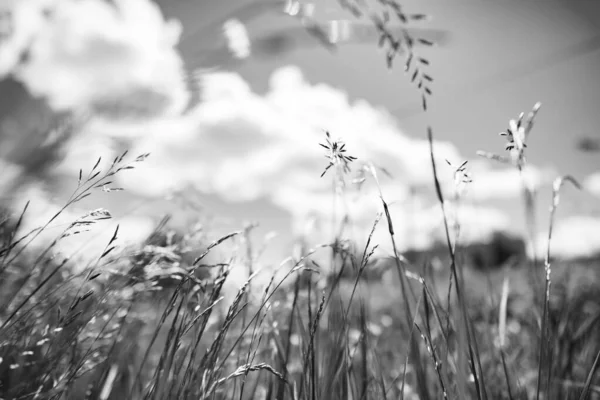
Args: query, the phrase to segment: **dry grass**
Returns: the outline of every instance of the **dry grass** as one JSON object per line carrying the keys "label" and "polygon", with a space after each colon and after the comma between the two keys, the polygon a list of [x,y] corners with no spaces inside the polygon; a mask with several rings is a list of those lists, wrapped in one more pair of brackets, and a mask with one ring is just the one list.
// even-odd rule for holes
{"label": "dry grass", "polygon": [[[462,260],[468,249],[460,243],[460,221],[451,227],[446,206],[449,198],[459,204],[463,186],[471,181],[466,162],[453,169],[456,191],[450,196],[442,191],[434,154],[433,130],[428,128],[434,187],[444,216],[448,262],[441,271],[434,271],[430,263],[410,263],[397,249],[393,221],[374,166],[366,163],[362,172],[376,183],[382,208],[361,250],[340,235],[334,241],[311,249],[302,248],[298,255],[283,261],[263,287],[255,283],[256,276],[266,273],[258,267],[249,228],[198,245],[196,258],[184,263],[187,235],[171,235],[165,224],[135,250],[115,248],[118,228],[100,256],[81,273],[73,273],[71,260],[53,257],[55,246],[67,236],[78,234],[111,215],[102,208],[76,220],[44,247],[31,247],[41,233],[65,210],[97,190],[108,190],[111,177],[132,168],[149,155],[141,155],[128,164],[124,153],[103,172],[98,161],[86,176],[81,170],[77,188],[65,206],[43,226],[24,235],[18,234],[25,210],[19,215],[0,219],[0,399],[262,399],[599,399],[600,301],[597,266],[551,264],[551,238],[553,218],[562,182],[578,183],[571,177],[557,179],[554,189],[547,250],[543,267],[524,258],[499,270],[480,271]],[[392,38],[385,27],[391,13],[403,23],[425,18],[418,14],[408,16],[396,2],[380,0],[388,14],[369,16],[381,31],[381,46],[388,45],[388,64],[404,49],[406,69],[422,94],[424,110],[432,79],[423,70],[430,63],[413,52],[412,43],[419,38]],[[356,159],[346,154],[347,148],[327,135],[327,171],[332,171],[333,197],[343,197],[346,180]],[[524,122],[522,113],[507,132],[509,157],[485,154],[494,159],[510,162],[521,171],[525,164],[526,141],[539,105]],[[387,225],[393,256],[388,259],[374,259],[373,231],[380,222]],[[245,265],[249,276],[234,296],[227,296],[223,288],[235,265]],[[244,245],[223,260],[208,260],[214,249],[242,238]],[[533,192],[524,185],[525,215],[533,215]],[[357,4],[344,3],[356,16],[370,15]],[[328,251],[329,266],[319,265],[313,255]],[[337,221],[346,221],[345,215],[335,215]]]}

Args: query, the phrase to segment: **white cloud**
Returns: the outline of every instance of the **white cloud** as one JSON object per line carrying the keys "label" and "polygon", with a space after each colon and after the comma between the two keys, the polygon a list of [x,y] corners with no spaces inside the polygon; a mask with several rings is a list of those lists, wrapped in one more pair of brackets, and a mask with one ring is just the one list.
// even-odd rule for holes
{"label": "white cloud", "polygon": [[[4,56],[0,68],[0,76],[13,72],[16,77],[24,82],[33,94],[46,97],[56,110],[85,109],[110,118],[126,116],[148,116],[178,113],[187,105],[188,95],[184,81],[183,63],[175,47],[179,39],[181,27],[177,21],[164,21],[158,6],[148,0],[121,0],[115,3],[98,0],[20,0],[3,5],[11,10],[13,18],[13,33],[0,47]],[[27,63],[16,65],[24,49],[28,49]]]}
{"label": "white cloud", "polygon": [[0,58],[0,78],[12,71],[19,62],[23,53],[28,47],[38,32],[45,19],[43,11],[46,6],[55,2],[55,0],[31,0],[27,1],[19,0],[4,0],[0,2],[0,11],[2,14],[2,35],[0,41],[0,50],[2,50],[2,58]]}
{"label": "white cloud", "polygon": [[586,178],[583,183],[583,187],[589,192],[594,195],[600,198],[600,171],[599,171],[592,174],[587,177]]}
{"label": "white cloud", "polygon": [[[224,73],[211,74],[204,78],[203,102],[193,111],[185,123],[173,124],[171,130],[167,124],[158,129],[146,129],[146,137],[137,144],[138,152],[147,149],[153,153],[156,174],[161,168],[173,177],[169,185],[191,182],[208,191],[214,191],[231,200],[246,200],[275,193],[280,189],[303,182],[316,191],[328,187],[328,178],[319,180],[318,176],[328,163],[318,143],[325,141],[324,129],[330,130],[334,138],[341,137],[347,145],[348,153],[364,160],[372,160],[394,172],[399,185],[431,183],[431,172],[428,146],[425,140],[411,138],[401,133],[390,115],[362,101],[351,104],[343,92],[326,85],[312,85],[306,82],[297,68],[279,69],[271,78],[271,89],[264,97],[253,93],[245,82],[236,74]],[[162,193],[166,188],[161,187],[151,190],[147,185],[159,184],[150,174],[146,177],[139,175],[130,182],[138,191]],[[438,143],[436,148],[439,158],[458,155],[456,149],[448,143]]]}
{"label": "white cloud", "polygon": [[[446,214],[452,242],[455,241],[456,223],[459,223],[459,243],[463,245],[474,243],[486,243],[490,241],[494,233],[511,231],[510,220],[504,212],[496,208],[463,204],[456,207],[450,202],[446,202]],[[395,215],[399,210],[391,210],[396,229],[400,234],[402,239],[401,243],[408,243],[412,248],[421,249],[427,249],[434,241],[446,243],[446,235],[443,213],[439,204],[434,201],[427,205],[422,205],[412,210],[406,209],[399,215]],[[403,225],[409,229],[402,229]]]}
{"label": "white cloud", "polygon": [[[93,210],[82,208],[81,204],[76,204],[66,209],[61,211],[65,203],[60,202],[38,184],[30,183],[20,187],[10,198],[3,199],[11,209],[21,212],[28,200],[29,204],[24,215],[17,237],[33,232],[29,239],[35,238],[28,247],[40,249],[44,248],[50,243],[61,236],[71,224]],[[67,231],[72,233],[78,230],[82,233],[67,236],[59,240],[53,250],[76,261],[73,265],[76,268],[84,267],[86,263],[97,260],[109,242],[118,224],[119,232],[117,239],[113,244],[121,247],[131,244],[141,243],[154,229],[155,223],[151,218],[143,215],[115,215],[112,219],[99,220],[89,227],[89,232],[83,225]],[[43,227],[50,222],[38,235],[38,229]]]}
{"label": "white cloud", "polygon": [[251,45],[245,25],[236,19],[230,19],[223,24],[223,32],[227,42],[228,48],[235,58],[243,59],[249,57],[250,53]]}
{"label": "white cloud", "polygon": [[556,176],[555,171],[551,168],[540,168],[532,165],[528,165],[523,169],[523,177],[515,167],[491,168],[491,162],[484,161],[470,164],[473,182],[469,184],[466,192],[468,197],[476,201],[484,201],[498,199],[506,199],[517,198],[522,195],[523,189],[523,178],[527,187],[537,189],[546,185],[551,185],[553,180]]}
{"label": "white cloud", "polygon": [[[432,191],[432,175],[428,141],[404,135],[389,114],[362,101],[351,102],[343,91],[324,84],[309,84],[296,66],[278,69],[272,76],[269,91],[263,96],[255,93],[239,75],[232,73],[214,73],[203,76],[203,101],[184,118],[167,119],[136,128],[143,133],[134,143],[132,154],[151,152],[151,157],[135,171],[122,177],[121,186],[144,196],[161,196],[172,190],[192,184],[202,192],[216,194],[226,200],[240,202],[264,198],[293,214],[301,225],[306,215],[315,214],[326,218],[332,212],[331,171],[324,178],[318,178],[328,162],[319,144],[325,141],[324,129],[329,130],[333,138],[342,138],[349,154],[358,157],[360,161],[372,161],[393,173],[393,180],[379,173],[387,202],[404,201],[411,186]],[[370,224],[380,205],[375,189],[372,185],[356,208],[355,220]],[[442,165],[444,158],[461,159],[457,150],[451,143],[435,142],[435,149],[438,165]],[[452,179],[452,173],[441,169],[440,177],[446,186]]]}
{"label": "white cloud", "polygon": [[19,185],[15,184],[22,179],[23,175],[23,170],[17,165],[4,160],[0,157],[0,204],[4,203],[7,196],[11,195],[15,187]]}
{"label": "white cloud", "polygon": [[[552,236],[550,249],[552,257],[567,258],[587,257],[600,254],[600,218],[589,216],[572,216],[556,222]],[[545,255],[547,250],[547,233],[543,233],[538,236],[536,243],[538,251],[538,255]]]}
{"label": "white cloud", "polygon": [[[225,200],[241,202],[262,198],[290,212],[300,224],[307,215],[317,215],[325,219],[332,213],[331,172],[325,178],[318,178],[328,162],[318,144],[325,140],[324,129],[345,142],[349,153],[364,161],[372,161],[395,174],[393,180],[380,176],[386,199],[390,204],[406,201],[410,186],[432,188],[429,146],[426,140],[412,138],[402,133],[390,114],[361,100],[352,103],[344,92],[328,85],[308,83],[299,69],[294,67],[281,68],[272,74],[269,91],[264,95],[255,94],[245,80],[235,73],[208,73],[201,77],[202,102],[184,116],[168,112],[150,121],[124,123],[118,112],[139,113],[127,107],[143,103],[146,111],[178,111],[187,99],[183,85],[181,60],[175,49],[181,29],[176,22],[164,21],[158,8],[148,0],[124,0],[113,4],[99,0],[27,1],[10,3],[16,19],[28,17],[28,22],[16,24],[16,33],[11,38],[14,54],[31,42],[29,62],[22,66],[8,65],[4,73],[12,69],[32,92],[46,96],[56,109],[70,109],[84,105],[110,118],[92,120],[67,146],[65,158],[57,170],[74,176],[79,168],[88,169],[99,155],[108,160],[129,146],[133,155],[150,152],[152,156],[135,170],[118,177],[119,185],[144,197],[163,197],[171,190],[193,185],[201,192],[215,194]],[[368,226],[381,206],[371,183],[366,194],[356,197],[349,210],[357,226]],[[435,148],[439,166],[444,158],[459,159],[458,150],[449,143],[437,142]],[[444,185],[451,181],[451,174],[442,174]],[[155,105],[145,105],[148,98],[157,100]],[[44,7],[52,11],[49,17],[44,14]]]}
{"label": "white cloud", "polygon": [[[411,249],[427,251],[435,242],[446,244],[446,235],[443,216],[440,205],[434,200],[427,200],[420,196],[410,197],[389,206],[397,249],[401,252]],[[458,218],[460,225],[459,244],[464,245],[479,243],[489,243],[496,232],[514,232],[510,219],[502,210],[491,207],[465,205],[459,207]],[[345,231],[344,238],[354,239],[358,250],[362,252],[378,211],[383,212],[380,200],[374,196],[364,196],[354,205],[352,214],[354,225]],[[371,246],[378,245],[374,253],[377,256],[393,256],[391,240],[385,215],[383,215],[372,237]],[[303,232],[308,239],[311,246],[330,241],[331,214],[323,213],[319,224]],[[452,244],[455,242],[454,222],[455,218],[454,207],[447,203],[447,214]],[[328,265],[328,253],[319,253],[317,258],[324,265]],[[299,229],[303,223],[312,222],[307,218],[297,220]],[[322,204],[327,204],[324,200]]]}
{"label": "white cloud", "polygon": [[[25,185],[18,189],[18,193],[11,199],[12,208],[22,210],[28,200],[30,202],[24,217],[20,233],[26,234],[45,225],[53,216],[59,212],[61,206],[55,203],[48,192],[37,185]],[[41,237],[46,238],[52,237],[59,233],[61,229],[65,229],[71,221],[75,220],[76,216],[70,210],[66,210],[50,224]]]}
{"label": "white cloud", "polygon": [[[119,227],[117,238],[112,245],[116,245],[122,249],[126,246],[140,244],[152,233],[157,223],[148,217],[134,215],[136,216],[126,216],[104,221],[100,221],[93,226],[90,231],[84,234],[65,238],[59,243],[58,250],[65,255],[70,257],[75,260],[80,260],[84,263],[97,260],[106,248],[114,233],[117,226]],[[75,267],[82,267],[82,265],[76,263]]]}
{"label": "white cloud", "polygon": [[[273,73],[267,94],[257,94],[239,74],[222,72],[205,74],[201,77],[202,101],[185,115],[179,115],[188,99],[183,78],[183,65],[176,48],[181,28],[177,22],[164,20],[157,6],[148,0],[122,0],[114,3],[97,0],[20,0],[9,3],[15,17],[15,33],[0,49],[8,51],[9,57],[0,62],[0,76],[13,71],[33,93],[46,96],[55,109],[89,108],[106,118],[93,120],[67,145],[65,157],[57,171],[75,176],[79,168],[89,169],[100,155],[107,161],[128,147],[133,156],[148,152],[152,155],[134,170],[116,177],[120,186],[143,197],[165,197],[172,190],[192,185],[201,192],[216,195],[225,200],[239,202],[263,198],[294,215],[295,231],[302,231],[309,215],[321,218],[321,226],[312,237],[317,242],[330,239],[327,234],[334,211],[338,219],[345,210],[340,202],[333,211],[331,171],[323,178],[318,178],[328,161],[318,143],[325,141],[324,129],[345,142],[348,153],[363,161],[372,161],[392,173],[393,179],[379,173],[383,194],[390,207],[399,247],[427,248],[433,240],[445,240],[441,211],[433,192],[433,181],[428,141],[404,134],[391,115],[363,100],[351,101],[345,92],[329,85],[309,83],[297,67],[283,67]],[[494,170],[476,163],[469,198],[479,201],[518,196],[522,188],[515,170]],[[462,243],[485,241],[495,232],[512,229],[506,217],[500,210],[466,205],[459,211]],[[355,227],[354,237],[365,240],[376,214],[383,208],[372,180],[368,177],[363,192],[359,196],[348,187],[348,210]],[[439,175],[445,192],[452,187],[452,172],[443,159],[458,163],[463,159],[454,145],[447,142],[435,142],[435,152]],[[36,199],[27,227],[34,227],[59,208],[46,194],[33,189],[21,197]],[[124,220],[121,232],[132,240],[144,238],[151,226],[150,220],[141,216]],[[94,249],[88,254],[97,254],[112,234],[115,221],[103,223],[103,234],[87,245]],[[375,237],[375,242],[388,249],[390,241],[384,216]],[[528,180],[536,184],[546,183],[548,171],[532,168],[527,171]],[[152,120],[125,122],[121,114],[157,115]],[[29,63],[17,66],[19,55],[31,43]],[[72,238],[71,249],[80,249],[90,235]],[[78,217],[81,209],[65,215],[64,225]],[[49,18],[44,13],[45,7],[52,11]]]}
{"label": "white cloud", "polygon": [[107,168],[116,156],[121,154],[129,148],[129,143],[136,136],[128,137],[127,133],[126,125],[122,125],[118,132],[113,132],[107,124],[99,122],[96,120],[87,124],[74,135],[70,140],[63,144],[61,151],[63,158],[58,160],[56,164],[55,172],[75,178],[80,168],[85,172],[89,172],[100,156],[102,159],[98,166],[103,170]]}
{"label": "white cloud", "polygon": [[459,206],[457,214],[450,208],[449,216],[451,228],[457,219],[460,225],[459,238],[459,242],[463,244],[478,243],[488,243],[496,232],[509,232],[515,228],[511,226],[511,222],[506,213],[499,209],[490,207],[480,206],[475,206],[466,204]]}
{"label": "white cloud", "polygon": [[[328,162],[318,144],[325,140],[324,129],[345,142],[348,153],[363,161],[372,161],[394,174],[392,179],[379,174],[386,200],[394,209],[394,222],[399,232],[407,220],[414,220],[420,233],[398,233],[399,245],[425,246],[432,240],[431,231],[437,229],[440,221],[430,210],[433,183],[428,141],[404,135],[389,113],[362,100],[352,102],[343,91],[325,84],[312,84],[306,81],[300,70],[294,67],[281,68],[273,73],[266,95],[255,94],[245,80],[235,73],[208,73],[201,77],[202,102],[184,116],[176,115],[186,99],[181,72],[183,68],[175,48],[181,28],[177,23],[164,21],[157,7],[147,0],[124,0],[113,5],[97,0],[52,2],[52,19],[42,17],[41,0],[27,0],[21,8],[37,18],[29,38],[33,40],[30,63],[17,68],[17,74],[33,92],[46,95],[56,108],[70,108],[84,104],[110,117],[118,116],[113,101],[128,113],[140,112],[127,108],[149,98],[157,100],[154,105],[144,105],[144,113],[157,109],[174,112],[149,121],[126,124],[120,120],[95,120],[68,145],[66,157],[59,168],[60,172],[73,174],[80,168],[88,168],[101,155],[108,160],[130,145],[132,155],[151,152],[151,157],[134,171],[119,177],[119,185],[144,197],[163,197],[171,190],[193,185],[201,192],[215,194],[225,200],[241,202],[263,198],[291,213],[300,227],[308,215],[317,215],[326,221],[332,214],[331,171],[323,178],[318,177]],[[353,198],[349,211],[361,236],[381,207],[374,185],[366,184],[364,195]],[[435,142],[435,150],[440,178],[445,189],[452,185],[452,174],[443,160],[461,161],[460,154],[451,143]],[[423,203],[417,211],[403,206],[411,200]],[[490,217],[492,227],[500,226],[501,217]],[[411,187],[419,189],[417,194],[409,195]]]}

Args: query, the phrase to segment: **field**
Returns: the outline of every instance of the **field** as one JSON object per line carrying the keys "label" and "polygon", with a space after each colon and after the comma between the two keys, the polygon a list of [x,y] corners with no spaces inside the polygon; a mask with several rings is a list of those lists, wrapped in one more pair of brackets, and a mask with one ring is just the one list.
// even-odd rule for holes
{"label": "field", "polygon": [[[51,256],[55,243],[98,220],[110,217],[103,209],[77,220],[45,248],[27,249],[43,228],[23,237],[15,236],[21,219],[5,218],[2,227],[2,346],[0,370],[3,398],[329,398],[594,398],[600,393],[597,376],[600,318],[600,291],[597,260],[584,260],[541,264],[514,250],[499,238],[481,249],[455,247],[448,235],[448,248],[411,253],[412,263],[401,254],[388,258],[372,258],[375,242],[361,249],[342,239],[312,250],[300,247],[296,256],[281,264],[265,286],[253,287],[253,279],[261,271],[253,270],[252,226],[225,236],[212,243],[198,243],[191,234],[178,235],[163,225],[140,246],[118,254],[113,245],[117,231],[95,263],[75,274],[68,262]],[[232,259],[204,263],[213,249],[239,237],[247,239],[237,249],[251,277],[232,295],[222,291],[232,267]],[[92,172],[80,182],[75,200],[128,166],[120,157],[108,171]],[[326,251],[332,263],[326,269],[310,256],[319,251]],[[340,180],[345,170],[332,158]],[[477,259],[496,252],[505,258],[498,258]],[[375,223],[391,224],[382,214]],[[388,225],[392,241],[394,227]]]}
{"label": "field", "polygon": [[[581,188],[578,180],[568,175],[556,177],[549,201],[552,205],[544,221],[536,221],[538,203],[525,178],[527,140],[541,109],[539,102],[508,124],[503,152],[479,154],[489,160],[502,162],[519,172],[527,234],[522,238],[499,233],[488,240],[462,242],[460,214],[453,215],[472,181],[468,162],[453,166],[451,179],[442,178],[448,167],[437,154],[434,128],[426,127],[431,187],[442,217],[441,238],[427,249],[397,250],[398,230],[380,180],[386,171],[353,156],[353,149],[326,132],[318,145],[326,160],[313,179],[331,182],[331,220],[336,221],[334,240],[314,246],[310,237],[297,237],[288,258],[273,266],[260,261],[263,250],[251,224],[222,236],[200,228],[186,231],[172,227],[167,216],[143,242],[125,247],[116,245],[120,234],[118,226],[99,255],[83,266],[57,250],[63,242],[112,217],[106,209],[93,210],[56,229],[56,221],[89,196],[106,195],[115,177],[143,166],[152,155],[123,153],[107,163],[103,158],[78,171],[77,186],[63,207],[36,230],[22,230],[30,209],[14,210],[1,203],[0,228],[0,400],[19,399],[158,399],[262,399],[266,400],[455,399],[600,399],[600,254],[572,259],[554,257],[552,235],[561,192],[566,186]],[[420,38],[396,38],[382,27],[381,38],[389,68],[405,66],[426,112],[433,78],[426,73],[428,62],[407,43]],[[361,240],[351,240],[345,235],[352,223],[343,205],[356,171],[372,190],[363,194],[378,199],[378,213],[369,230],[360,233]],[[549,229],[544,252],[532,252],[536,223]],[[377,249],[383,245],[393,250],[386,255]],[[381,2],[397,11],[393,2]],[[373,235],[377,227],[386,235]],[[421,38],[424,47],[433,44]]]}

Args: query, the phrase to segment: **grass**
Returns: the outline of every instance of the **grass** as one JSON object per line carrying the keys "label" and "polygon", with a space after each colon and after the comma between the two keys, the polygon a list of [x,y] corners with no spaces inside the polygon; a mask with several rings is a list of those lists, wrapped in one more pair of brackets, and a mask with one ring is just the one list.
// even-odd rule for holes
{"label": "grass", "polygon": [[[42,233],[67,209],[98,190],[111,191],[111,178],[135,167],[149,155],[144,154],[130,160],[126,152],[103,169],[100,158],[87,175],[80,171],[77,188],[63,208],[38,229],[22,235],[20,227],[27,211],[0,219],[0,399],[493,399],[600,399],[600,287],[596,262],[555,262],[552,257],[552,227],[563,183],[579,184],[571,176],[559,177],[554,184],[544,265],[523,257],[498,269],[474,267],[468,257],[470,249],[460,243],[460,219],[452,225],[449,204],[459,207],[463,189],[471,180],[466,162],[453,167],[454,193],[444,193],[436,160],[432,127],[427,128],[433,172],[432,183],[444,216],[445,243],[443,269],[433,269],[430,255],[412,263],[398,251],[392,215],[378,181],[379,170],[369,163],[359,164],[364,178],[375,182],[382,209],[360,249],[340,233],[333,241],[310,249],[300,243],[298,252],[273,270],[262,270],[251,238],[252,226],[208,241],[198,239],[192,234],[174,234],[164,222],[143,244],[129,249],[117,249],[118,228],[96,260],[83,268],[55,255],[56,246],[66,237],[80,234],[111,214],[100,208],[74,221],[51,240],[35,247]],[[424,111],[433,79],[423,71],[429,62],[412,51],[413,38],[394,39],[385,28],[388,17],[369,16],[380,31],[388,65],[402,49],[406,55],[405,70],[422,94]],[[350,150],[327,134],[325,148],[328,162],[320,178],[331,178],[335,205],[343,201],[350,171],[361,161],[345,153]],[[538,110],[537,104],[525,121],[522,113],[506,130],[508,158],[484,152],[482,156],[509,163],[522,172],[525,165],[526,142]],[[385,224],[393,252],[389,258],[376,258],[373,234],[379,224]],[[530,231],[529,241],[533,242],[535,194],[523,181],[524,207]],[[248,278],[232,296],[224,288],[236,265],[246,268]],[[396,2],[380,1],[401,22],[424,19],[419,13],[408,17]],[[336,206],[331,210],[341,233],[348,220]],[[213,254],[215,249],[235,244],[223,260]],[[329,255],[328,265],[320,265],[316,253]],[[259,275],[268,276],[266,285],[255,281]],[[354,6],[353,14],[359,17],[367,14]]]}

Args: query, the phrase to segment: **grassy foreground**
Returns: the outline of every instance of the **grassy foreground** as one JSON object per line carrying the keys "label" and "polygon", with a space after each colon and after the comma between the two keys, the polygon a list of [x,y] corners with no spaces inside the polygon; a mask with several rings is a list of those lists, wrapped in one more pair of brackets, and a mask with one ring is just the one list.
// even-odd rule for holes
{"label": "grassy foreground", "polygon": [[[599,398],[600,294],[597,260],[552,264],[549,253],[543,266],[523,258],[507,262],[501,269],[483,270],[472,267],[446,222],[448,240],[444,267],[435,270],[429,262],[411,263],[399,253],[386,259],[372,257],[376,246],[370,234],[363,250],[339,237],[335,242],[312,249],[301,248],[277,268],[266,285],[253,287],[253,279],[262,272],[255,267],[256,253],[250,238],[252,226],[205,244],[192,234],[177,235],[162,224],[139,248],[116,250],[117,230],[97,260],[76,274],[69,259],[59,259],[53,252],[60,241],[111,215],[101,208],[77,219],[45,246],[32,245],[62,210],[44,226],[23,236],[16,235],[26,209],[20,217],[2,219],[0,265],[0,398],[7,399],[232,399],[383,399],[390,398],[425,399],[587,399]],[[104,172],[95,166],[85,178],[83,172],[68,207],[102,186],[113,176],[144,160],[145,154],[126,164],[123,154]],[[341,183],[354,159],[343,154],[345,146],[328,138],[326,147],[336,173],[333,180]],[[250,277],[234,295],[223,291],[227,278],[243,265]],[[231,242],[242,243],[227,261],[209,262],[211,250]],[[394,244],[394,230],[385,200],[381,195],[383,212],[373,224],[387,224],[390,239]],[[331,256],[330,266],[319,265],[312,255],[322,251]],[[441,205],[446,204],[436,176],[434,180]],[[558,178],[554,189],[555,206],[563,179]]]}
{"label": "grassy foreground", "polygon": [[[23,233],[20,227],[26,214],[0,216],[0,399],[342,399],[600,399],[600,285],[598,261],[553,262],[550,247],[541,260],[516,259],[496,269],[474,269],[460,241],[460,221],[451,225],[448,204],[460,202],[463,188],[471,182],[466,163],[454,168],[455,192],[447,199],[438,176],[432,128],[428,128],[434,188],[444,216],[446,238],[442,268],[434,269],[429,256],[412,263],[396,250],[395,230],[385,197],[379,190],[381,213],[373,225],[383,224],[388,230],[393,256],[383,259],[374,257],[373,231],[363,233],[367,243],[362,249],[342,237],[311,250],[299,244],[296,253],[271,272],[261,271],[256,261],[258,252],[251,240],[252,226],[219,238],[198,238],[195,233],[175,234],[163,225],[137,248],[117,249],[118,229],[96,260],[83,268],[55,254],[56,246],[65,238],[76,235],[111,215],[101,208],[74,221],[48,242],[39,238],[62,212],[97,190],[105,189],[114,176],[134,167],[149,155],[143,154],[129,162],[125,153],[104,170],[99,169],[100,161],[87,173],[80,172],[78,187],[63,209],[37,230]],[[406,71],[421,93],[424,111],[433,79],[426,72],[428,61],[412,52],[412,44],[420,38],[394,38],[386,29],[384,18],[370,17],[379,28],[389,67],[403,50]],[[527,115],[521,114],[505,131],[507,157],[486,153],[481,155],[510,164],[520,171],[524,169],[526,142],[540,104]],[[338,190],[332,196],[344,196],[343,185],[357,159],[346,154],[345,145],[327,135],[324,147],[329,163],[323,172]],[[250,278],[233,294],[225,292],[226,282],[241,264]],[[548,244],[551,240],[553,218],[562,185],[578,183],[567,175],[555,180]],[[395,2],[381,1],[402,22],[424,19],[421,14],[405,15]],[[532,189],[523,184],[525,214],[533,219],[535,203]],[[228,259],[214,261],[213,250],[231,243],[238,245]],[[362,166],[365,176],[377,183],[377,169],[368,163]],[[330,257],[329,265],[320,265],[313,256],[317,251]],[[257,285],[255,277],[271,273],[266,285]],[[529,221],[531,243],[534,221]]]}

